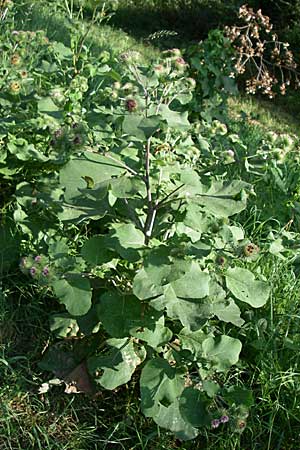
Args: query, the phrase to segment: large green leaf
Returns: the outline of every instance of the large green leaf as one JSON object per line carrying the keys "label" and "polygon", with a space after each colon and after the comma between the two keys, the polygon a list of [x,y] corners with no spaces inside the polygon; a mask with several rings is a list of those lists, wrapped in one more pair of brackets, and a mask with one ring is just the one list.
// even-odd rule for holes
{"label": "large green leaf", "polygon": [[157,115],[154,115],[143,119],[139,125],[139,127],[144,133],[146,137],[147,138],[148,138],[154,134],[158,129],[160,124],[161,118],[161,117]]}
{"label": "large green leaf", "polygon": [[56,336],[61,338],[70,337],[74,337],[78,335],[78,333],[86,335],[90,335],[97,332],[99,330],[100,324],[95,310],[95,306],[92,306],[86,314],[82,316],[74,317],[67,313],[56,313],[51,315],[50,322],[50,327],[51,331],[55,333]]}
{"label": "large green leaf", "polygon": [[167,265],[167,264],[157,265],[146,263],[145,267],[136,275],[133,285],[133,291],[136,296],[142,300],[154,297],[149,303],[157,310],[162,310],[166,309],[168,317],[179,319],[183,325],[195,329],[200,328],[202,319],[211,315],[211,309],[205,300],[201,300],[209,295],[209,285],[210,277],[208,273],[202,271],[196,261],[176,261],[175,263]]}
{"label": "large green leaf", "polygon": [[188,120],[188,113],[187,111],[183,112],[174,111],[169,108],[169,106],[165,104],[161,104],[159,108],[159,112],[164,120],[166,120],[167,123],[170,128],[173,128],[177,130],[185,131],[189,129],[190,128],[190,124]]}
{"label": "large green leaf", "polygon": [[84,242],[84,244],[81,250],[81,253],[84,259],[89,263],[95,265],[100,265],[109,262],[114,257],[114,253],[107,247],[109,239],[106,235],[100,235],[98,236],[94,236]]}
{"label": "large green leaf", "polygon": [[224,397],[224,398],[230,405],[235,406],[243,405],[249,408],[254,405],[254,401],[252,391],[251,391],[240,386],[231,386],[228,388],[223,390],[222,396]]}
{"label": "large green leaf", "polygon": [[165,326],[164,316],[155,310],[151,308],[149,309],[144,317],[143,326],[136,328],[130,329],[130,334],[140,340],[144,341],[151,347],[155,349],[165,344],[171,340],[173,335],[171,330]]}
{"label": "large green leaf", "polygon": [[136,177],[130,177],[125,175],[112,180],[110,184],[112,194],[117,198],[133,198],[137,196],[144,197],[146,193],[146,189],[145,184],[142,180]]}
{"label": "large green leaf", "polygon": [[182,325],[192,330],[197,330],[204,324],[204,320],[211,315],[211,309],[205,298],[203,299],[188,299],[177,297],[171,284],[164,289],[164,294],[150,301],[150,304],[155,308],[159,310],[166,309],[168,317],[180,320]]}
{"label": "large green leaf", "polygon": [[138,127],[143,119],[143,116],[135,114],[126,114],[124,118],[122,125],[122,132],[130,136],[133,136],[145,142],[146,138],[144,131]]}
{"label": "large green leaf", "polygon": [[18,160],[25,161],[30,161],[45,162],[49,160],[49,158],[35,148],[33,144],[29,144],[25,139],[21,138],[17,138],[10,142],[8,142],[7,147],[11,154],[15,155]]}
{"label": "large green leaf", "polygon": [[[87,177],[92,180],[94,185],[105,181],[111,179],[112,176],[116,176],[121,174],[126,170],[114,160],[113,160],[108,157],[94,153],[88,152],[84,152],[81,156],[73,159],[66,164],[60,171],[60,184],[65,187],[65,194],[64,196],[67,203],[71,202],[76,197],[81,194],[80,189],[85,189],[87,186],[85,179]],[[115,154],[113,157],[117,158]]]}
{"label": "large green leaf", "polygon": [[240,327],[244,324],[244,320],[240,317],[241,312],[239,308],[236,304],[233,299],[230,299],[226,301],[217,302],[212,305],[212,309],[213,313],[217,316],[219,320],[221,320],[225,322],[229,322],[235,325]]}
{"label": "large green leaf", "polygon": [[180,193],[185,195],[187,199],[192,198],[203,193],[205,189],[205,186],[201,183],[200,178],[197,172],[194,170],[190,168],[180,169],[180,181],[184,186],[180,189]]}
{"label": "large green leaf", "polygon": [[210,277],[208,273],[202,271],[199,266],[197,262],[192,261],[185,272],[180,278],[175,280],[170,283],[177,297],[192,299],[196,299],[203,298],[209,294],[209,283]]}
{"label": "large green leaf", "polygon": [[140,379],[141,397],[141,405],[143,413],[148,417],[153,417],[157,416],[162,405],[170,404],[178,398],[184,389],[184,379],[182,375],[177,372],[175,368],[171,367],[169,363],[164,358],[154,358],[147,362],[143,368]]}
{"label": "large green leaf", "polygon": [[71,337],[75,337],[79,331],[79,327],[76,319],[67,313],[63,313],[59,314],[53,314],[50,319],[50,329],[57,337],[62,338]]}
{"label": "large green leaf", "polygon": [[144,305],[135,297],[131,295],[123,295],[119,294],[115,291],[111,291],[102,295],[99,302],[96,306],[98,318],[102,323],[106,331],[112,336],[118,338],[125,337],[130,335],[144,341],[154,349],[170,341],[172,337],[172,333],[168,328],[164,326],[164,317],[162,313]]}
{"label": "large green leaf", "polygon": [[175,434],[178,439],[183,440],[191,440],[197,437],[198,433],[198,430],[190,424],[190,422],[186,420],[182,413],[182,409],[180,408],[180,404],[177,399],[168,406],[161,405],[158,414],[154,417],[154,421],[161,427],[171,431]]}
{"label": "large green leaf", "polygon": [[113,291],[109,291],[101,296],[100,301],[97,305],[97,314],[107,332],[113,337],[120,338],[128,336],[131,328],[142,326],[143,319],[142,316],[142,304],[136,297],[129,295],[121,295]]}
{"label": "large green leaf", "polygon": [[88,359],[88,368],[91,374],[93,374],[97,383],[98,383],[106,389],[112,390],[123,384],[127,383],[129,381],[137,366],[142,363],[146,356],[146,352],[144,348],[137,349],[132,341],[127,338],[122,339],[108,339],[107,344],[112,348],[109,354],[105,356],[95,356]]}
{"label": "large green leaf", "polygon": [[135,114],[127,114],[124,118],[122,126],[122,129],[124,133],[135,137],[143,141],[144,141],[155,133],[159,127],[160,121],[161,120],[160,116],[155,115],[145,118],[144,116]]}
{"label": "large green leaf", "polygon": [[145,258],[144,263],[144,267],[137,274],[134,279],[133,286],[133,291],[136,296],[142,300],[145,300],[159,295],[163,293],[163,279],[167,278],[171,270],[169,255],[169,250],[165,245],[152,249]]}
{"label": "large green leaf", "polygon": [[53,283],[53,286],[55,294],[61,302],[65,305],[67,310],[70,314],[75,316],[79,316],[83,315],[87,313],[91,306],[91,300],[92,294],[90,284],[88,280],[79,275],[73,277],[69,280],[65,279],[58,280]]}
{"label": "large green leaf", "polygon": [[113,224],[112,227],[113,230],[110,234],[110,238],[107,243],[110,248],[115,249],[120,256],[127,260],[132,262],[137,261],[140,257],[139,249],[140,250],[144,248],[144,243],[145,237],[142,231],[138,230],[133,224]]}
{"label": "large green leaf", "polygon": [[181,348],[185,350],[189,350],[193,356],[194,359],[201,359],[203,352],[202,348],[202,344],[208,336],[203,330],[192,331],[188,328],[183,328],[180,332],[178,336],[180,343]]}
{"label": "large green leaf", "polygon": [[96,220],[104,216],[110,208],[107,196],[108,192],[108,181],[106,180],[95,185],[93,179],[90,177],[85,176],[84,178],[87,183],[94,185],[94,188],[78,189],[77,195],[72,198],[69,202],[63,204],[63,211],[58,214],[59,218],[62,220],[71,220],[78,219],[78,221],[90,218]]}
{"label": "large green leaf", "polygon": [[211,424],[210,423],[210,416],[207,410],[208,402],[206,397],[204,393],[199,390],[192,387],[186,387],[182,393],[179,402],[179,408],[182,415],[186,422],[190,423],[194,427],[199,427]]}
{"label": "large green leaf", "polygon": [[197,430],[183,418],[179,408],[179,398],[184,389],[184,385],[185,381],[183,375],[169,365],[167,361],[161,358],[156,358],[147,362],[142,371],[140,380],[141,394],[141,404],[143,413],[148,417],[153,417],[154,421],[160,426],[175,432],[180,439],[192,439],[197,436]]}
{"label": "large green leaf", "polygon": [[203,212],[203,210],[200,205],[199,205],[195,203],[189,203],[186,205],[185,212],[185,216],[183,222],[185,225],[199,232],[201,237],[202,233],[207,231],[209,224],[208,218],[206,216]]}
{"label": "large green leaf", "polygon": [[226,283],[227,287],[237,299],[249,304],[253,307],[256,308],[260,307],[266,304],[270,294],[270,288],[268,284],[263,281],[256,281],[253,273],[246,269],[237,267],[233,268],[229,268],[226,272]]}
{"label": "large green leaf", "polygon": [[208,295],[209,291],[209,281],[210,277],[208,273],[201,271],[198,263],[194,261],[176,261],[172,264],[165,264],[169,261],[167,259],[163,264],[159,264],[159,258],[155,265],[155,261],[146,261],[145,267],[138,273],[134,280],[133,287],[134,292],[141,300],[146,299],[165,293],[167,288],[171,287],[176,297],[188,299],[195,299],[202,298]]}
{"label": "large green leaf", "polygon": [[60,220],[64,222],[74,222],[79,223],[90,219],[97,220],[104,217],[107,213],[109,209],[109,205],[105,198],[102,202],[98,202],[87,198],[83,195],[77,197],[76,201],[72,203],[61,203],[61,211],[57,215]]}
{"label": "large green leaf", "polygon": [[201,233],[200,233],[192,228],[191,228],[187,226],[182,222],[177,222],[175,226],[176,232],[179,236],[180,236],[184,235],[188,237],[192,243],[195,243],[199,241],[201,237]]}
{"label": "large green leaf", "polygon": [[98,236],[94,236],[87,241],[85,243],[82,249],[82,254],[86,261],[92,264],[96,264],[97,265],[108,262],[117,254],[129,261],[137,261],[140,257],[139,251],[144,248],[144,234],[132,224],[112,224],[112,230],[109,235]]}
{"label": "large green leaf", "polygon": [[213,182],[211,186],[208,190],[197,197],[197,202],[204,207],[206,211],[218,217],[228,217],[238,213],[245,209],[246,205],[247,197],[245,190],[249,190],[251,186],[249,184],[239,180],[236,180],[228,183],[220,181]]}
{"label": "large green leaf", "polygon": [[211,279],[209,286],[209,294],[201,301],[194,302],[190,301],[186,303],[180,319],[185,326],[194,331],[200,328],[203,323],[203,320],[207,318],[211,318],[215,315],[220,320],[232,323],[237,326],[242,326],[244,322],[240,315],[240,310],[232,299],[226,300],[226,293],[222,288],[215,280]]}
{"label": "large green leaf", "polygon": [[73,53],[71,49],[63,44],[62,42],[57,42],[55,40],[52,44],[53,50],[60,58],[61,59],[68,59],[72,57],[73,55]]}
{"label": "large green leaf", "polygon": [[218,371],[225,371],[238,362],[240,352],[242,348],[242,344],[239,340],[225,335],[223,335],[216,337],[210,337],[203,341],[202,345],[203,353],[203,357],[210,361],[214,369]]}

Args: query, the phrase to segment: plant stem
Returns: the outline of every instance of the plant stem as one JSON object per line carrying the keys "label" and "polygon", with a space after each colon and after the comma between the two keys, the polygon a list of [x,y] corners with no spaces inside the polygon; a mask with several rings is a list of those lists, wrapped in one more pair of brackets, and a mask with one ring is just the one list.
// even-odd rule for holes
{"label": "plant stem", "polygon": [[148,210],[144,228],[145,239],[145,243],[147,246],[151,237],[155,219],[156,213],[157,212],[156,207],[158,203],[157,201],[153,204],[150,181],[150,156],[151,142],[151,138],[148,138],[146,143],[145,162],[145,175],[144,180],[146,187],[147,192],[147,196]]}
{"label": "plant stem", "polygon": [[145,158],[145,169],[146,173],[145,178],[145,182],[147,191],[147,195],[148,205],[152,204],[152,196],[150,184],[150,154],[151,142],[151,138],[148,138],[147,140]]}
{"label": "plant stem", "polygon": [[149,217],[149,224],[148,228],[146,232],[146,236],[145,243],[147,243],[147,245],[152,234],[154,224],[157,211],[156,204],[153,208],[153,205],[152,208],[150,211],[151,213]]}
{"label": "plant stem", "polygon": [[73,20],[71,19],[73,18],[72,16],[72,6],[70,9],[69,5],[68,0],[65,0],[65,6],[68,16],[69,14],[69,19]]}

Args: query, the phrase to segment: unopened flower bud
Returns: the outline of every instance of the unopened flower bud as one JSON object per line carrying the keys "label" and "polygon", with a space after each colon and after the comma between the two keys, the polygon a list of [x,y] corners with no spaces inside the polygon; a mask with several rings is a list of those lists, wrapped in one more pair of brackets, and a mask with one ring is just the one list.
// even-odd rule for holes
{"label": "unopened flower bud", "polygon": [[19,92],[21,88],[20,84],[18,83],[20,82],[15,81],[10,84],[10,91],[14,94],[20,93]]}
{"label": "unopened flower bud", "polygon": [[237,425],[240,430],[244,429],[246,427],[246,423],[245,421],[240,419],[239,421],[238,419]]}
{"label": "unopened flower bud", "polygon": [[244,250],[244,255],[247,257],[253,256],[259,253],[259,247],[256,245],[252,243],[248,243],[250,244],[245,245]]}
{"label": "unopened flower bud", "polygon": [[13,54],[10,60],[11,64],[14,65],[19,65],[20,61],[20,58],[19,54],[15,53],[16,54]]}
{"label": "unopened flower bud", "polygon": [[190,78],[186,78],[186,80],[185,80],[190,88],[194,89],[196,86],[196,80],[194,78],[188,77]]}
{"label": "unopened flower bud", "polygon": [[119,82],[114,82],[113,85],[113,87],[115,90],[119,90],[121,87],[121,83]]}

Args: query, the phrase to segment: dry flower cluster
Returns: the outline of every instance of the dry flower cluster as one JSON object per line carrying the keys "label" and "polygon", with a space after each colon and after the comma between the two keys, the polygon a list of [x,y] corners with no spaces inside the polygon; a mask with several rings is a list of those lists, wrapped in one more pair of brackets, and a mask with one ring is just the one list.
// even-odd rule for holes
{"label": "dry flower cluster", "polygon": [[[296,89],[300,86],[299,74],[293,54],[289,49],[289,44],[279,40],[277,34],[272,31],[272,25],[268,16],[263,15],[260,9],[256,12],[245,4],[239,8],[239,17],[245,24],[240,26],[225,27],[225,32],[227,36],[233,44],[238,54],[235,66],[236,73],[241,74],[250,71],[251,77],[246,80],[246,92],[250,94],[255,94],[258,90],[272,99],[276,94],[276,87],[279,87],[279,91],[283,96],[286,92],[286,87],[293,82]],[[235,72],[230,75],[235,78]]]}

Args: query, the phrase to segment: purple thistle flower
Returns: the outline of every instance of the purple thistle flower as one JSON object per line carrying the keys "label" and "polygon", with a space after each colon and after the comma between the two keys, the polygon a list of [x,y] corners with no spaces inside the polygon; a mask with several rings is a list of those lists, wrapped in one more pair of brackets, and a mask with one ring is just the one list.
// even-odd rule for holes
{"label": "purple thistle flower", "polygon": [[34,259],[35,262],[39,263],[41,260],[43,258],[39,255],[37,255]]}
{"label": "purple thistle flower", "polygon": [[32,277],[34,277],[36,273],[36,271],[37,271],[35,267],[33,267],[35,266],[31,267],[29,271]]}
{"label": "purple thistle flower", "polygon": [[49,269],[47,266],[43,268],[42,273],[44,276],[48,276],[49,274]]}
{"label": "purple thistle flower", "polygon": [[221,415],[220,422],[223,423],[227,423],[229,421],[229,417],[227,415],[223,415],[222,417]]}
{"label": "purple thistle flower", "polygon": [[213,429],[218,428],[220,424],[220,420],[218,419],[213,419],[211,422],[211,426]]}
{"label": "purple thistle flower", "polygon": [[244,420],[240,419],[237,424],[239,429],[244,429],[246,426],[246,422]]}

